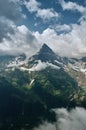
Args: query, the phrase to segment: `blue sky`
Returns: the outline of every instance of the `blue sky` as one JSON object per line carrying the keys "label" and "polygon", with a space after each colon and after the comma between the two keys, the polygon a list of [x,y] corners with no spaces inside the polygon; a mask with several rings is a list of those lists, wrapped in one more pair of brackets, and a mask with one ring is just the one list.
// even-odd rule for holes
{"label": "blue sky", "polygon": [[53,51],[60,55],[64,56],[75,57],[79,57],[86,56],[86,1],[84,0],[33,0],[0,0],[0,54],[12,54],[14,55],[18,53],[25,53],[30,57],[31,55],[36,53],[42,45],[44,43],[45,43],[53,49]]}
{"label": "blue sky", "polygon": [[[25,23],[28,27],[30,26],[32,31],[36,30],[34,31],[42,31],[46,28],[54,24],[66,24],[77,23],[79,19],[81,16],[81,12],[80,12],[76,10],[72,11],[71,9],[69,10],[65,9],[64,11],[61,5],[61,1],[60,3],[59,0],[51,0],[53,1],[47,0],[38,0],[37,2],[40,4],[39,9],[36,10],[36,11],[32,11],[32,13],[30,9],[27,8],[29,7],[24,6],[24,8],[23,8],[26,15],[27,15],[27,19],[26,19]],[[47,15],[46,19],[43,19],[43,16],[40,16],[40,13],[37,17],[36,15],[37,15],[37,10],[41,9],[42,12],[43,9],[48,10],[46,9],[50,9],[52,8],[58,15],[59,16],[52,17],[51,16],[49,20],[47,17],[48,17]],[[84,2],[82,2],[79,0],[77,2],[78,6],[79,4],[83,5],[84,7],[83,3],[84,5]],[[27,2],[27,4],[29,3],[31,2]],[[32,8],[34,8],[33,6]]]}

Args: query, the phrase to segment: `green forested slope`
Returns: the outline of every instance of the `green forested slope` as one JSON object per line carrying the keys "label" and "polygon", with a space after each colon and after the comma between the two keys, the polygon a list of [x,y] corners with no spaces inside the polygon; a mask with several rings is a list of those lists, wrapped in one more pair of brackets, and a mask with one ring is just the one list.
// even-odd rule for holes
{"label": "green forested slope", "polygon": [[[72,78],[65,72],[61,69],[59,70],[55,69],[51,69],[50,67],[42,71],[29,73],[25,71],[24,72],[17,69],[13,71],[3,72],[0,77],[0,129],[5,130],[11,130],[9,129],[16,130],[21,130],[21,128],[25,128],[28,130],[35,126],[40,122],[44,120],[55,121],[55,113],[50,110],[53,108],[57,108],[62,107],[71,108],[76,106],[77,105],[84,105],[85,107],[85,100],[82,101],[82,102],[79,100],[77,95],[78,95],[80,90],[75,80]],[[31,85],[31,81],[34,79],[33,83]]]}

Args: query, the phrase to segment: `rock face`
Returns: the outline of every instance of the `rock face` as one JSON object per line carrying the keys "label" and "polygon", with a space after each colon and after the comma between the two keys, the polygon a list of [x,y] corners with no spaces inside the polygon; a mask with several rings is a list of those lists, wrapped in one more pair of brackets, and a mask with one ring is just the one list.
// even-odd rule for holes
{"label": "rock face", "polygon": [[49,47],[45,44],[43,44],[43,45],[37,54],[34,55],[29,59],[28,63],[29,63],[31,67],[35,65],[35,66],[38,65],[38,67],[40,63],[43,67],[43,65],[47,67],[48,66],[53,66],[55,68],[59,68],[63,67],[63,58],[55,54],[55,52]]}
{"label": "rock face", "polygon": [[42,60],[40,61],[44,62],[48,61],[51,62],[55,60],[57,60],[57,56],[56,55],[52,50],[53,49],[51,49],[45,44],[44,44],[38,53],[38,60]]}

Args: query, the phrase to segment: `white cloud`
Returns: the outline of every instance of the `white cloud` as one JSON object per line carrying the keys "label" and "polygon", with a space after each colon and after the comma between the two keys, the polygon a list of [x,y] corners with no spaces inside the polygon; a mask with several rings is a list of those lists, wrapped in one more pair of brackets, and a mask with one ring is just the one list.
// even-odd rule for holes
{"label": "white cloud", "polygon": [[41,9],[37,10],[37,12],[36,16],[39,17],[45,21],[46,20],[50,20],[52,18],[58,18],[59,16],[60,15],[56,12],[55,12],[53,8],[49,8],[51,9]]}
{"label": "white cloud", "polygon": [[39,7],[41,4],[35,0],[31,0],[27,1],[29,2],[25,1],[25,5],[29,12],[36,12],[39,8]]}
{"label": "white cloud", "polygon": [[[79,24],[81,25],[75,24],[71,24],[71,31],[67,33],[65,33],[57,34],[57,33],[54,29],[48,28],[41,33],[37,32],[34,32],[35,37],[38,39],[39,43],[45,43],[49,45],[56,53],[59,53],[59,55],[73,57],[86,56],[86,31],[85,26],[86,28],[86,22],[84,21]],[[59,30],[62,30],[62,27],[60,26],[56,26],[59,27]],[[63,26],[64,28],[64,25]]]}
{"label": "white cloud", "polygon": [[61,68],[51,63],[47,62],[42,62],[39,60],[38,59],[38,63],[33,66],[33,67],[27,70],[32,71],[39,71],[43,70],[48,67],[50,67],[55,69],[59,69]]}
{"label": "white cloud", "polygon": [[41,20],[42,18],[44,22],[45,21],[50,20],[54,18],[58,19],[59,18],[59,14],[52,8],[46,8],[48,9],[42,8],[41,7],[41,3],[36,1],[37,0],[30,0],[27,2],[25,1],[24,3],[29,12],[34,13],[36,13],[36,16],[41,18]]}
{"label": "white cloud", "polygon": [[1,42],[3,38],[7,38],[8,37],[9,39],[8,34],[9,33],[13,34],[16,27],[16,23],[20,20],[26,17],[22,12],[21,4],[21,0],[0,0],[0,42]]}
{"label": "white cloud", "polygon": [[39,59],[38,64],[34,65],[33,67],[28,70],[33,71],[40,71],[46,68],[47,66],[48,68],[48,64],[44,62],[41,62]]}
{"label": "white cloud", "polygon": [[63,24],[64,25],[57,24],[59,25],[51,26],[49,27],[53,29],[57,31],[55,32],[66,32],[64,33],[71,31],[72,29],[71,25]]}
{"label": "white cloud", "polygon": [[25,25],[17,26],[16,24],[18,20],[22,20],[23,17],[24,19],[24,14],[22,13],[22,9],[21,5],[23,4],[22,2],[24,1],[20,0],[0,0],[0,55],[9,54],[15,55],[23,53],[25,53],[29,56],[30,56],[36,52],[38,47],[37,41],[33,34],[32,33]]}
{"label": "white cloud", "polygon": [[45,122],[44,124],[39,126],[38,128],[34,128],[34,130],[57,130],[55,125],[54,125],[50,123]]}
{"label": "white cloud", "polygon": [[70,130],[68,129],[73,130],[80,130],[78,129],[83,130],[85,130],[86,128],[86,110],[83,108],[75,108],[77,109],[73,109],[73,110],[69,112],[65,109],[58,109],[56,112],[59,118],[58,121],[59,124],[58,129],[61,130],[65,130],[63,129],[68,130]]}
{"label": "white cloud", "polygon": [[86,110],[83,108],[76,108],[70,111],[70,112],[63,108],[64,109],[59,109],[55,110],[55,111],[57,115],[57,122],[52,124],[47,122],[46,122],[38,127],[39,128],[34,128],[34,130],[85,130],[86,128]]}
{"label": "white cloud", "polygon": [[29,56],[30,56],[36,52],[39,47],[38,46],[36,38],[34,36],[25,25],[23,25],[21,26],[16,27],[16,25],[14,29],[14,34],[10,34],[10,33],[7,34],[9,38],[10,39],[6,38],[3,38],[2,42],[0,44],[0,54],[16,54],[14,55],[18,54],[25,53]]}
{"label": "white cloud", "polygon": [[[3,54],[10,54],[21,53],[25,52],[26,53],[30,56],[33,54],[40,48],[41,44],[45,43],[49,45],[55,52],[60,54],[60,55],[73,57],[80,56],[86,56],[86,18],[84,14],[80,20],[79,18],[80,25],[76,24],[72,24],[71,26],[65,24],[63,25],[58,25],[54,28],[48,28],[41,33],[37,32],[31,32],[25,25],[19,26],[16,25],[16,21],[20,19],[23,16],[21,12],[22,11],[20,5],[22,0],[0,0],[0,55]],[[59,14],[58,13],[53,10],[55,9],[49,8],[47,9],[41,8],[41,3],[40,3],[35,0],[30,0],[27,2],[25,2],[25,4],[29,12],[36,13],[36,16],[42,18],[44,21],[49,20],[53,18],[58,18]],[[68,31],[68,33],[63,33],[59,35],[56,33],[61,31]],[[81,12],[85,12],[83,8]],[[11,5],[11,9],[10,7]],[[66,3],[67,5],[67,2]]]}
{"label": "white cloud", "polygon": [[59,2],[61,5],[63,9],[64,10],[68,10],[77,11],[81,13],[82,13],[86,12],[86,8],[85,7],[74,2],[68,1],[69,2],[65,2],[64,0],[59,0]]}

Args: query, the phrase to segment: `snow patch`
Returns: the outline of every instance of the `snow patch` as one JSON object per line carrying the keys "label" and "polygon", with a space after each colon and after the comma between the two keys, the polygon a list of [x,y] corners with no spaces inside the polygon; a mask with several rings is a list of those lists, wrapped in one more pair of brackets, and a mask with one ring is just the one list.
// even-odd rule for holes
{"label": "snow patch", "polygon": [[56,60],[55,61],[56,63],[60,65],[62,65],[64,64]]}
{"label": "snow patch", "polygon": [[20,57],[16,57],[12,62],[11,60],[7,66],[7,68],[17,67],[22,65],[27,62],[25,61],[21,61],[21,57],[19,56]]}
{"label": "snow patch", "polygon": [[30,83],[30,87],[32,85],[35,80],[36,79],[32,79]]}

